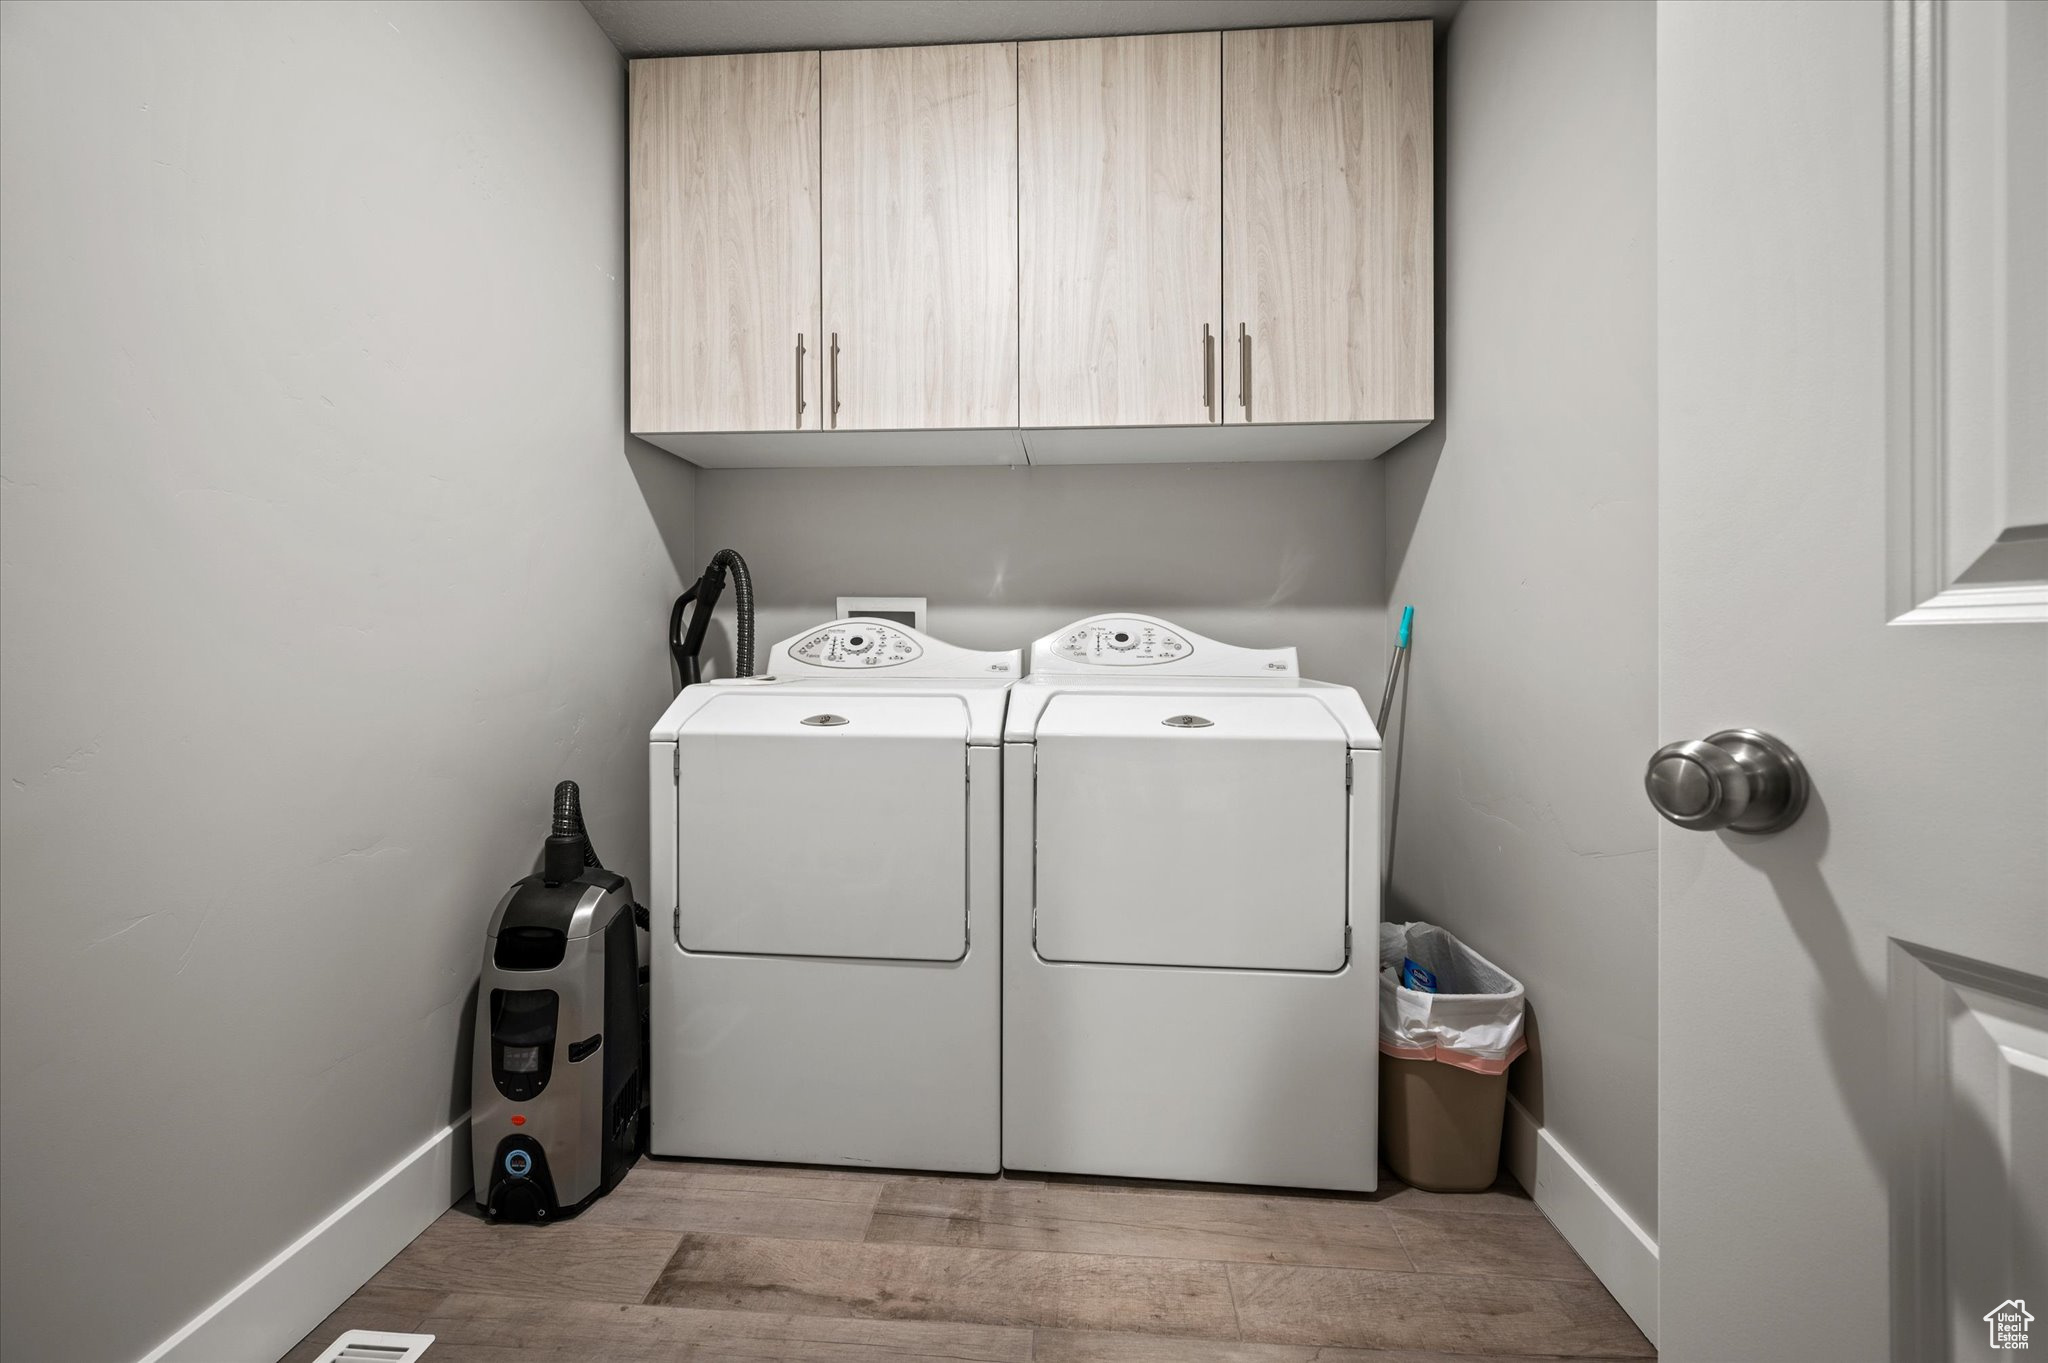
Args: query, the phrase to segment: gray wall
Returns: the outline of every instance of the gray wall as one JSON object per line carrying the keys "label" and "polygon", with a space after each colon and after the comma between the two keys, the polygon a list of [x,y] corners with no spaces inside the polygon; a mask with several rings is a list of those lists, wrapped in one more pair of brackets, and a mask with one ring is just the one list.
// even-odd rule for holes
{"label": "gray wall", "polygon": [[699,475],[698,540],[706,552],[728,545],[747,557],[756,582],[761,665],[768,645],[832,615],[838,594],[926,595],[932,633],[965,647],[1016,648],[1088,614],[1124,608],[1158,614],[1200,633],[1247,646],[1299,645],[1306,674],[1374,689],[1383,675],[1386,635],[1380,547],[1382,477],[1378,464],[1315,464],[807,470],[706,470]]}
{"label": "gray wall", "polygon": [[1527,4],[1472,0],[1451,27],[1444,60],[1443,421],[1387,459],[1387,571],[1393,601],[1415,603],[1418,614],[1406,705],[1395,730],[1399,780],[1388,916],[1442,922],[1527,984],[1535,1033],[1532,1058],[1516,1067],[1515,1093],[1644,1228],[1654,1234],[1656,1173],[1656,821],[1640,790],[1641,763],[1656,745],[1654,195],[1654,12],[1645,0],[1552,0]]}
{"label": "gray wall", "polygon": [[0,345],[4,667],[0,738],[0,1180],[0,1355],[24,1361],[136,1358],[467,1108],[466,1024],[486,916],[505,884],[532,864],[556,778],[583,781],[600,852],[637,878],[645,874],[644,731],[670,691],[659,634],[679,557],[690,560],[690,471],[623,436],[622,72],[616,53],[576,4],[19,4],[0,16]]}

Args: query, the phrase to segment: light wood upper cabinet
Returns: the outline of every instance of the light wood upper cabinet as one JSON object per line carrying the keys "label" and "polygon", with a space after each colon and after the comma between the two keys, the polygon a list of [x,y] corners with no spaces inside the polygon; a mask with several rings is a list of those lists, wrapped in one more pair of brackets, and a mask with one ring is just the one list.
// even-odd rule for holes
{"label": "light wood upper cabinet", "polygon": [[1222,209],[1221,35],[1212,32],[1034,42],[1019,45],[1018,72],[1022,423],[1028,427],[1198,424],[1216,421],[1221,408],[1223,214]]}
{"label": "light wood upper cabinet", "polygon": [[1228,348],[1226,421],[1242,423],[1425,421],[1433,416],[1433,272],[1432,29],[1427,21],[1227,32],[1223,36],[1224,293]]}
{"label": "light wood upper cabinet", "polygon": [[630,66],[630,419],[635,432],[817,431],[821,417],[818,56],[816,52],[647,59]]}
{"label": "light wood upper cabinet", "polygon": [[1423,21],[1295,29],[643,60],[630,64],[631,429],[665,448],[712,466],[1372,458],[1434,417],[1432,28]]}
{"label": "light wood upper cabinet", "polygon": [[831,334],[837,333],[837,430],[1015,427],[1017,423],[1017,145],[1015,44],[968,45],[823,52],[821,59],[823,170],[823,278],[827,428],[833,428]]}

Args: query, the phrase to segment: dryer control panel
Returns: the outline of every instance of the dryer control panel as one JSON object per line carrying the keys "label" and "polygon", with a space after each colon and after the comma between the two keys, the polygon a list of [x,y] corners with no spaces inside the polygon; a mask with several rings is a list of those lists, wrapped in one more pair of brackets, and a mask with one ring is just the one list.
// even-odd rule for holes
{"label": "dryer control panel", "polygon": [[1138,617],[1101,617],[1060,633],[1053,648],[1055,655],[1073,662],[1102,666],[1139,667],[1184,660],[1194,653],[1192,642],[1166,625]]}
{"label": "dryer control panel", "polygon": [[820,628],[797,640],[789,650],[795,660],[815,666],[837,669],[867,669],[897,666],[914,661],[923,655],[923,647],[905,630],[873,620],[857,619]]}
{"label": "dryer control panel", "polygon": [[1080,620],[1035,642],[1030,657],[1032,674],[1083,674],[1131,670],[1132,675],[1172,674],[1213,678],[1299,677],[1298,658],[1295,648],[1258,649],[1239,647],[1199,636],[1158,618],[1132,613],[1111,613]]}
{"label": "dryer control panel", "polygon": [[766,675],[782,680],[871,676],[891,682],[912,679],[970,679],[1013,680],[1024,674],[1021,650],[983,651],[960,648],[904,625],[868,617],[851,617],[824,624],[776,644],[771,652]]}

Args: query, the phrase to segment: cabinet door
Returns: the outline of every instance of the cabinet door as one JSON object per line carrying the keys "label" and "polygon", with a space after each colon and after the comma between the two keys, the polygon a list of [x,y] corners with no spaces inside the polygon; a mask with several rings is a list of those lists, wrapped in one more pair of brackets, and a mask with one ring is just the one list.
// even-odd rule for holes
{"label": "cabinet door", "polygon": [[828,355],[827,426],[847,431],[1017,425],[1017,275],[1015,46],[1007,43],[933,47],[832,51],[822,53],[824,302]]}
{"label": "cabinet door", "polygon": [[817,52],[635,60],[630,75],[631,147],[631,425],[643,432],[819,430],[821,383]]}
{"label": "cabinet door", "polygon": [[1216,370],[1222,351],[1221,35],[1212,32],[1025,43],[1018,55],[1022,425],[1029,427],[1191,424],[1215,421],[1221,406]]}
{"label": "cabinet door", "polygon": [[1226,32],[1223,39],[1225,260],[1224,282],[1230,422],[1338,422],[1430,419],[1433,415],[1433,290],[1432,33],[1428,21]]}

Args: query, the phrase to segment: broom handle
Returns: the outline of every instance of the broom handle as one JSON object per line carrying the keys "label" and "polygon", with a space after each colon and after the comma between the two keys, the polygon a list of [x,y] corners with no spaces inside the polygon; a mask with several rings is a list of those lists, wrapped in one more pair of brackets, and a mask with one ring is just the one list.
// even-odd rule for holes
{"label": "broom handle", "polygon": [[1391,657],[1383,694],[1376,717],[1376,728],[1384,739],[1397,682],[1409,644],[1414,610],[1413,605],[1404,607],[1397,633],[1396,643]]}

